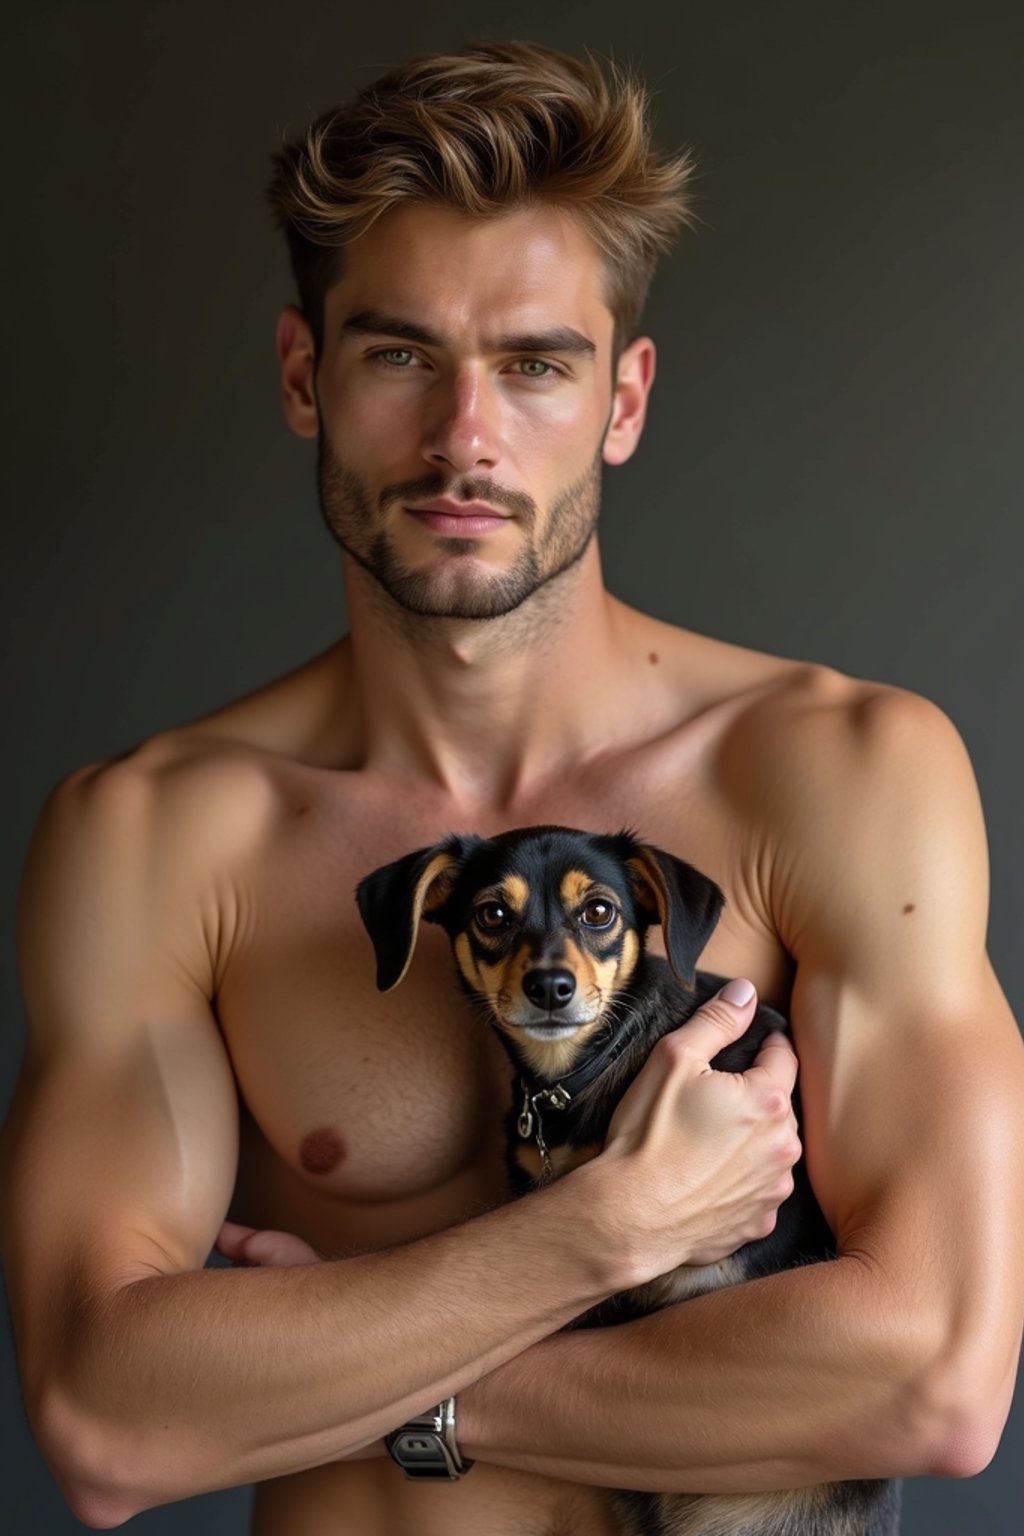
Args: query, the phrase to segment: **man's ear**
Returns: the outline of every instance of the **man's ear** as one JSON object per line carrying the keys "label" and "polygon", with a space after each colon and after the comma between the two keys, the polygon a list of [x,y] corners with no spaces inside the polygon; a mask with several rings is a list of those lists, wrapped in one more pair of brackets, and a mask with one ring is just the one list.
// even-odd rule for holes
{"label": "man's ear", "polygon": [[715,883],[692,866],[653,845],[641,844],[629,861],[638,903],[647,915],[662,926],[667,958],[677,980],[688,990],[692,990],[697,961],[719,918],[724,902],[723,893]]}
{"label": "man's ear", "polygon": [[296,305],[288,305],[279,316],[276,332],[276,346],[279,360],[283,407],[287,423],[296,434],[305,438],[316,438],[319,428],[319,416],[314,388],[316,359],[312,331],[302,311]]}
{"label": "man's ear", "polygon": [[377,983],[379,990],[388,991],[403,979],[413,956],[421,919],[437,921],[440,911],[451,892],[452,885],[467,850],[468,839],[451,836],[442,842],[409,854],[367,875],[357,886],[356,899],[360,914],[374,946],[378,966]]}
{"label": "man's ear", "polygon": [[621,353],[617,365],[611,416],[602,447],[602,458],[607,465],[623,464],[631,457],[638,443],[645,421],[648,397],[655,378],[656,358],[655,345],[650,338],[640,337]]}

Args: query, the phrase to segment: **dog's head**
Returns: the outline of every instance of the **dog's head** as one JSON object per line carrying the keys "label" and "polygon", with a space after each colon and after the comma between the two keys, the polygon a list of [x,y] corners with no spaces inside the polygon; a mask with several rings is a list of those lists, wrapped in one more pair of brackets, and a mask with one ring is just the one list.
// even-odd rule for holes
{"label": "dog's head", "polygon": [[561,827],[528,827],[490,838],[455,836],[401,858],[369,874],[356,889],[359,909],[376,951],[379,989],[388,990],[401,982],[411,960],[421,919],[439,923],[449,935],[460,973],[471,993],[486,1003],[496,1023],[524,1055],[550,1066],[548,1046],[564,1042],[558,1053],[560,1071],[599,1028],[635,973],[648,925],[661,923],[668,961],[682,986],[692,988],[696,962],[720,914],[724,896],[715,883],[681,860],[628,834],[598,835]]}

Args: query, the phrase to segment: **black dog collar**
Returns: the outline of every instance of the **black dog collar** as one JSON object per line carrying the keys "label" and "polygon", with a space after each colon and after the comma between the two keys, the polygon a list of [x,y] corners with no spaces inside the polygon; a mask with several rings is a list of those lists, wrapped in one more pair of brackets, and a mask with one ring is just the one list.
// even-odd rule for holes
{"label": "black dog collar", "polygon": [[534,1139],[540,1152],[544,1180],[549,1179],[554,1170],[543,1134],[541,1108],[561,1110],[593,1083],[619,1058],[632,1038],[632,1030],[628,1023],[610,1031],[609,1037],[597,1053],[555,1084],[534,1083],[525,1073],[520,1073],[517,1086],[522,1095],[522,1106],[516,1123],[520,1137],[525,1140]]}

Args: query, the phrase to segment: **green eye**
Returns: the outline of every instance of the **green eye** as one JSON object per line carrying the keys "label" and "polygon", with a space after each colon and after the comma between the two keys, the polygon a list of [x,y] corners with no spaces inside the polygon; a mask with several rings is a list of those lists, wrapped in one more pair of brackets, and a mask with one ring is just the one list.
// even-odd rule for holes
{"label": "green eye", "polygon": [[482,903],[476,910],[475,916],[478,926],[485,931],[496,931],[506,926],[509,920],[509,915],[506,909],[497,901]]}
{"label": "green eye", "polygon": [[600,898],[595,898],[586,903],[581,913],[581,920],[585,926],[593,928],[608,928],[616,918],[616,908],[610,901]]}
{"label": "green eye", "polygon": [[402,368],[412,361],[414,356],[411,350],[403,348],[386,348],[374,355],[388,366]]}

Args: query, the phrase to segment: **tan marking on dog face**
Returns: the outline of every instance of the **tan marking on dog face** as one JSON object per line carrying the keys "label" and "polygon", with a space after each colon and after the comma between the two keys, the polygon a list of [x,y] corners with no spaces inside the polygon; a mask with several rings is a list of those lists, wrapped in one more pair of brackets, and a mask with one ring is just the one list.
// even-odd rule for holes
{"label": "tan marking on dog face", "polygon": [[457,935],[454,941],[454,951],[457,963],[465,979],[471,986],[481,989],[481,979],[479,970],[468,936],[463,933]]}
{"label": "tan marking on dog face", "polygon": [[501,891],[506,903],[517,915],[521,915],[525,910],[529,897],[529,887],[527,881],[521,876],[513,873],[506,876],[501,885]]}
{"label": "tan marking on dog face", "polygon": [[598,1018],[603,1016],[611,997],[619,985],[620,957],[614,954],[603,960],[570,941],[567,945],[566,963],[573,971],[577,979],[577,986],[587,998],[588,1003],[598,1006]]}
{"label": "tan marking on dog face", "polygon": [[563,877],[560,886],[560,896],[565,912],[571,912],[581,905],[594,884],[593,879],[582,871],[573,869],[568,871]]}
{"label": "tan marking on dog face", "polygon": [[597,957],[590,957],[595,986],[599,989],[603,1000],[607,1000],[617,986],[620,969],[619,956],[614,954],[602,960]]}
{"label": "tan marking on dog face", "polygon": [[482,969],[486,972],[489,979],[488,995],[495,1005],[499,994],[503,995],[507,1005],[513,998],[521,996],[521,984],[523,976],[532,968],[535,962],[527,946],[523,945],[508,955],[495,960],[494,965],[483,965]]}
{"label": "tan marking on dog face", "polygon": [[635,969],[640,953],[640,944],[638,934],[632,929],[626,929],[623,935],[622,948],[618,963],[617,986],[621,988],[627,984]]}
{"label": "tan marking on dog face", "polygon": [[479,988],[487,997],[496,1012],[498,996],[504,991],[508,961],[504,958],[491,962],[477,956],[475,960]]}
{"label": "tan marking on dog face", "polygon": [[[530,1051],[537,1046],[542,1053],[538,1070],[547,1071],[551,1051],[575,1053],[604,1018],[612,995],[621,984],[619,958],[613,955],[604,960],[592,955],[573,938],[567,937],[559,964],[572,971],[576,979],[577,994],[595,1014],[594,1018],[580,1025],[580,1032],[570,1040],[546,1043],[523,1040],[523,1050]],[[520,997],[523,976],[534,966],[535,960],[526,946],[506,963],[506,996]],[[630,971],[635,963],[639,950],[634,937],[635,953],[631,954]]]}

